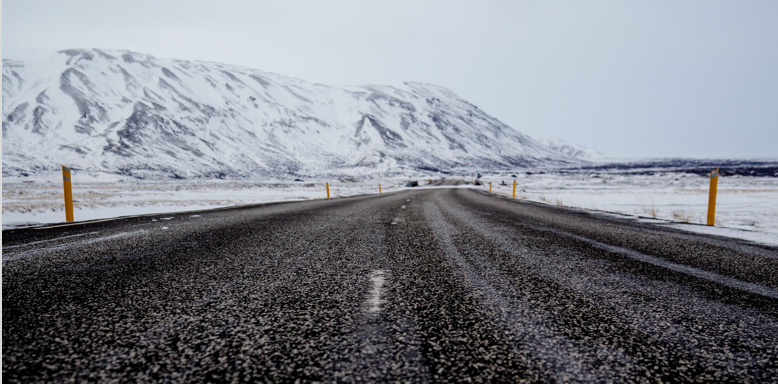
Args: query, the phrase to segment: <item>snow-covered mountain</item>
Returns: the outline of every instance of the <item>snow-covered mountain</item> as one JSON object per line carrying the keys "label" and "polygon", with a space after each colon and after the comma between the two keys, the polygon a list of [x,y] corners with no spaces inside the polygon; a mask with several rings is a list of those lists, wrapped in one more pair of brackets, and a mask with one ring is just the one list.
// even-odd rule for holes
{"label": "snow-covered mountain", "polygon": [[572,157],[587,161],[601,161],[607,158],[605,155],[594,149],[553,139],[536,139],[540,142],[555,151],[563,153]]}
{"label": "snow-covered mountain", "polygon": [[243,67],[216,63],[165,59],[131,52],[92,49],[61,51],[40,62],[3,61],[3,175],[14,176],[59,170],[60,165],[68,165],[76,170],[123,174],[143,178],[178,177],[240,177],[397,174],[407,170],[504,169],[509,167],[577,163],[576,157],[559,152],[507,126],[445,88],[423,83],[405,83],[397,86],[375,85],[348,87],[332,87]]}

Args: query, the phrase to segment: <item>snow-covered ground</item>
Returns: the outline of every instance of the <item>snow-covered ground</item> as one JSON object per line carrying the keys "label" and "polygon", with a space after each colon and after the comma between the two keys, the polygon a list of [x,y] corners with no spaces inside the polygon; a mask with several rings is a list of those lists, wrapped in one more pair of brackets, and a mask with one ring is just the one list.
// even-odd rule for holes
{"label": "snow-covered ground", "polygon": [[[571,173],[535,173],[531,172],[490,174],[482,176],[483,186],[474,188],[488,189],[491,181],[493,193],[511,195],[514,174],[517,182],[517,198],[544,203],[638,216],[664,223],[688,230],[742,238],[778,245],[778,178],[733,176],[719,178],[715,228],[689,224],[704,224],[706,220],[709,182],[709,177],[686,173],[658,171],[654,174],[635,175],[617,171],[589,172]],[[175,212],[278,201],[288,201],[326,198],[325,182],[330,182],[330,192],[333,197],[377,193],[380,182],[384,193],[401,190],[409,179],[424,180],[424,176],[387,179],[293,180],[248,181],[244,180],[193,180],[141,181],[114,176],[83,176],[74,175],[73,193],[76,221],[132,215]],[[11,228],[23,224],[64,222],[64,214],[61,175],[52,174],[50,178],[33,181],[7,178],[3,179],[3,229]],[[473,174],[448,177],[473,180]]]}
{"label": "snow-covered ground", "polygon": [[707,176],[678,172],[664,172],[659,170],[652,174],[630,174],[615,171],[562,174],[558,173],[520,173],[493,175],[485,175],[482,179],[487,189],[490,181],[494,193],[512,195],[513,174],[517,183],[517,198],[558,205],[624,214],[675,222],[674,226],[691,231],[737,237],[774,244],[778,244],[778,177],[719,176],[715,222],[717,228],[686,224],[706,224],[710,180]]}
{"label": "snow-covered ground", "polygon": [[[73,182],[74,216],[77,221],[90,220],[122,216],[186,211],[271,202],[319,199],[326,198],[326,182],[330,183],[330,196],[336,197],[378,193],[378,181],[356,180],[350,179],[292,181],[198,180],[144,181],[119,179],[111,182],[99,181]],[[3,180],[3,228],[40,223],[52,223],[63,222],[65,217],[62,183],[58,180],[26,182]],[[403,180],[382,181],[383,192],[394,191],[403,186]]]}

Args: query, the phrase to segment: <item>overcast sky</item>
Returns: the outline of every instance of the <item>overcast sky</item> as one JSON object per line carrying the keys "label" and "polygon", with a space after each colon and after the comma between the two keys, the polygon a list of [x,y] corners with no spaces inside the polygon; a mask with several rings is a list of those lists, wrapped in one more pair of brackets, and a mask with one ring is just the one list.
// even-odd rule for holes
{"label": "overcast sky", "polygon": [[415,80],[445,86],[496,118],[533,137],[558,139],[590,147],[609,155],[637,157],[778,157],[778,1],[522,1],[282,1],[70,1],[7,0],[2,2],[3,58],[26,59],[40,57],[43,53],[70,48],[127,49],[156,56],[237,64],[330,85],[389,84]]}

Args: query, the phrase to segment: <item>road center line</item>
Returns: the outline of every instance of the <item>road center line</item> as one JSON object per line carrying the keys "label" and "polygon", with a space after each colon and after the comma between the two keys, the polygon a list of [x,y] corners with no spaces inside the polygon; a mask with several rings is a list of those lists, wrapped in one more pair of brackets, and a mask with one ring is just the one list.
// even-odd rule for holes
{"label": "road center line", "polygon": [[369,277],[372,284],[372,289],[369,296],[367,301],[369,305],[368,312],[378,312],[381,310],[380,305],[384,302],[381,300],[381,296],[385,279],[385,271],[381,270],[374,270],[370,273]]}
{"label": "road center line", "polygon": [[399,217],[394,218],[392,222],[391,221],[391,225],[395,225],[405,223],[405,219],[402,218],[398,216]]}

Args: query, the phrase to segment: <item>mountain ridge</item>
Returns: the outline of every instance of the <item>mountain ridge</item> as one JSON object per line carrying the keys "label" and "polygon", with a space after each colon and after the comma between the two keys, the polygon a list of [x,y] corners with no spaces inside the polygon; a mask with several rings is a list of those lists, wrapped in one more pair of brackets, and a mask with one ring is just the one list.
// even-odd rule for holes
{"label": "mountain ridge", "polygon": [[546,145],[553,150],[564,153],[572,157],[589,161],[599,162],[600,161],[604,161],[609,158],[602,153],[594,149],[556,139],[538,139],[536,140]]}
{"label": "mountain ridge", "polygon": [[441,171],[464,169],[506,169],[519,166],[574,165],[582,160],[552,149],[492,117],[447,88],[431,84],[412,82],[393,85],[370,84],[361,86],[334,87],[240,66],[211,62],[164,59],[128,51],[90,49],[60,51],[46,59],[32,62],[3,59],[3,176],[19,176],[57,170],[64,163],[77,170],[121,174],[139,178],[249,178],[290,175],[298,176],[337,175],[359,176],[400,174],[410,170]]}

